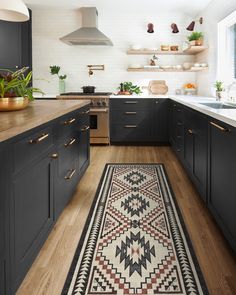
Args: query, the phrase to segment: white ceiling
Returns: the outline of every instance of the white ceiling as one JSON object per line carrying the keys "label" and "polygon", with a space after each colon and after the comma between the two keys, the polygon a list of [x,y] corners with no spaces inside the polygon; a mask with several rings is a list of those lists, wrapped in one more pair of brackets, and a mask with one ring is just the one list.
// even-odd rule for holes
{"label": "white ceiling", "polygon": [[128,10],[132,11],[132,13],[136,10],[149,10],[147,9],[156,10],[160,13],[168,13],[169,11],[173,11],[180,12],[191,15],[196,15],[203,10],[212,0],[199,0],[195,1],[191,0],[24,0],[24,2],[33,8],[35,6],[47,8],[49,7],[75,9],[84,6],[95,6],[99,9],[109,9],[121,12],[123,10],[127,11]]}

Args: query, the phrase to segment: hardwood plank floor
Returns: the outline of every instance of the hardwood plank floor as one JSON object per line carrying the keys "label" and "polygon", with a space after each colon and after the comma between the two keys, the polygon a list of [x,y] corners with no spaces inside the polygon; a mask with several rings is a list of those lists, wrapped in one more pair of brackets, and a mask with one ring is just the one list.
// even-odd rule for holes
{"label": "hardwood plank floor", "polygon": [[164,147],[108,146],[97,146],[91,148],[91,165],[82,179],[78,187],[74,197],[63,212],[33,265],[17,293],[17,295],[60,295],[76,248],[99,181],[103,170],[106,163],[127,163],[131,162],[138,163],[164,163],[173,189],[188,230],[203,273],[211,295],[236,295],[236,259],[208,211],[201,200],[176,157],[169,147]]}

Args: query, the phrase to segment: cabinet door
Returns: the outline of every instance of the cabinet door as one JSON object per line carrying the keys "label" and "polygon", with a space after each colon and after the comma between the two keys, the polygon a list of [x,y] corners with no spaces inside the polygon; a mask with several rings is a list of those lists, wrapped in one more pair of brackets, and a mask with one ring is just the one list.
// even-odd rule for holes
{"label": "cabinet door", "polygon": [[88,125],[83,125],[80,127],[79,136],[79,161],[78,163],[80,172],[83,172],[85,166],[88,166],[85,164],[88,164],[90,156],[90,130]]}
{"label": "cabinet door", "polygon": [[194,133],[193,122],[191,121],[186,120],[184,123],[184,164],[191,174],[192,173],[193,167],[193,157],[194,139]]}
{"label": "cabinet door", "polygon": [[169,100],[167,99],[155,99],[154,101],[153,99],[152,118],[150,127],[151,131],[151,136],[152,136],[151,140],[155,142],[163,143],[167,143],[169,138],[168,118],[169,110]]}
{"label": "cabinet door", "polygon": [[52,171],[53,163],[50,157],[48,156],[38,160],[38,161],[20,172],[14,179],[12,188],[13,194],[11,205],[11,223],[11,243],[12,247],[11,252],[12,285],[15,291],[29,268],[43,243],[46,239],[53,222],[53,182]]}
{"label": "cabinet door", "polygon": [[[16,22],[0,21],[0,38],[1,42],[0,51],[0,68],[5,69],[15,70],[19,68],[27,66],[31,69],[32,67],[32,47],[31,24],[31,18],[26,22],[21,22],[23,23]],[[29,11],[30,15],[31,16],[31,11]]]}
{"label": "cabinet door", "polygon": [[209,196],[210,194],[209,203],[209,207],[212,212],[235,251],[236,251],[236,216],[235,212],[236,204],[236,199],[235,195],[236,189],[236,158],[235,154],[236,148],[236,129],[230,126],[225,125],[220,122],[214,121],[210,123],[210,169]]}
{"label": "cabinet door", "polygon": [[0,258],[0,293],[1,295],[5,295],[6,293],[6,275],[5,260],[4,260]]}

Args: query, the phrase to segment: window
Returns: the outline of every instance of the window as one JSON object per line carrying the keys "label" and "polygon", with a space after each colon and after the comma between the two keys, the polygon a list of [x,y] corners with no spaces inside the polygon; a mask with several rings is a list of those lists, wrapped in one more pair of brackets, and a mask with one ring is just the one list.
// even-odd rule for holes
{"label": "window", "polygon": [[218,23],[218,75],[218,79],[223,81],[228,84],[229,84],[236,80],[236,10],[234,12]]}

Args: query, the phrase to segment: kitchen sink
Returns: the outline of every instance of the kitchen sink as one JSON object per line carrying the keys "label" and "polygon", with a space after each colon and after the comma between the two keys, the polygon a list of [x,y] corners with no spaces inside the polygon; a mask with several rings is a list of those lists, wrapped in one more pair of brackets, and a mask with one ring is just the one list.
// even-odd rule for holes
{"label": "kitchen sink", "polygon": [[211,102],[207,103],[200,103],[200,104],[211,108],[218,109],[236,109],[236,104],[235,106],[222,103],[218,102]]}

